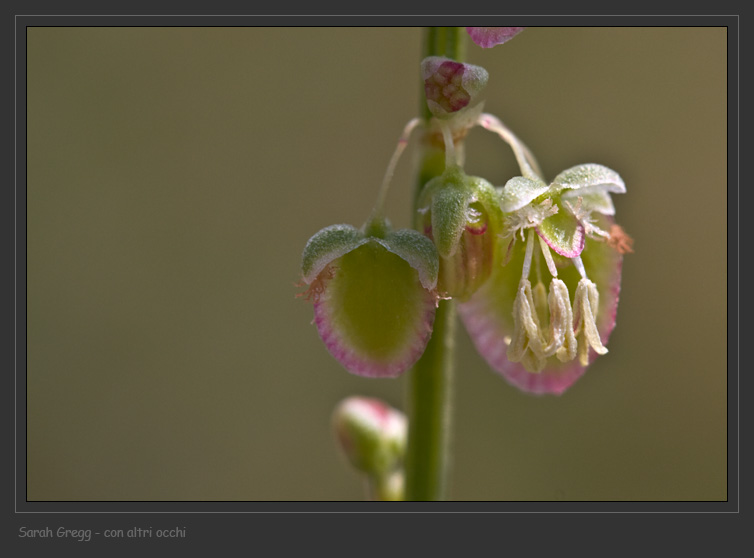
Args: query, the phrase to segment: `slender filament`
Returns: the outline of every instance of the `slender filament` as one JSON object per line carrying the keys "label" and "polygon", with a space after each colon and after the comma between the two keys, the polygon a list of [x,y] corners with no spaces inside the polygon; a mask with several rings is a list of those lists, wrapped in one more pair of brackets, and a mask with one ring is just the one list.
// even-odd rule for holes
{"label": "slender filament", "polygon": [[517,138],[513,132],[509,129],[495,116],[487,113],[482,113],[479,117],[477,124],[499,135],[511,147],[513,151],[523,176],[530,179],[537,180],[544,180],[542,171],[533,155],[526,145]]}
{"label": "slender filament", "polygon": [[412,118],[404,128],[394,152],[390,160],[383,179],[378,195],[376,206],[375,213],[381,214],[382,212],[387,193],[398,162],[408,143],[412,131],[422,122],[420,118]]}

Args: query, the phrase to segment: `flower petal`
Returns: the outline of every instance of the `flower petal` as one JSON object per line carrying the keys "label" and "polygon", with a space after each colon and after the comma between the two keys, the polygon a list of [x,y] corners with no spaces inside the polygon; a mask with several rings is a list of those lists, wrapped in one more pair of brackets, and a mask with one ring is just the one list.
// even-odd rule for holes
{"label": "flower petal", "polygon": [[568,258],[572,258],[578,256],[583,250],[586,236],[584,225],[576,219],[577,218],[558,204],[559,209],[557,213],[545,219],[538,224],[535,229],[537,232],[553,250],[559,254]]}
{"label": "flower petal", "polygon": [[331,354],[351,373],[372,377],[396,377],[412,366],[423,352],[430,337],[436,308],[436,295],[423,287],[417,271],[404,259],[388,250],[375,239],[369,239],[366,243],[342,256],[323,271],[323,288],[314,303],[315,323],[321,337]]}
{"label": "flower petal", "polygon": [[552,186],[559,190],[568,189],[578,189],[589,188],[593,191],[598,189],[614,193],[625,193],[626,189],[625,184],[617,172],[604,166],[597,164],[583,164],[575,166],[560,173],[552,182]]}
{"label": "flower petal", "polygon": [[533,180],[519,176],[511,179],[506,183],[502,191],[501,198],[501,208],[503,212],[507,213],[519,210],[547,191],[550,187],[543,182]]}
{"label": "flower petal", "polygon": [[388,234],[385,239],[373,239],[385,248],[408,262],[410,266],[418,272],[419,279],[423,287],[428,290],[436,288],[439,268],[439,260],[436,248],[431,240],[417,231],[409,229],[401,229]]}
{"label": "flower petal", "polygon": [[[517,242],[511,250],[511,260],[504,266],[496,263],[492,276],[474,295],[470,300],[458,306],[459,313],[472,340],[478,351],[493,369],[500,373],[508,382],[526,392],[536,394],[561,394],[583,375],[586,367],[580,365],[577,358],[566,363],[560,362],[555,355],[548,358],[544,369],[538,373],[528,372],[522,363],[509,361],[506,354],[514,329],[513,305],[517,292],[523,260],[524,244]],[[595,282],[600,294],[596,324],[602,342],[605,346],[614,327],[620,288],[622,255],[606,243],[588,238],[580,257],[591,280]],[[578,271],[564,258],[556,257],[559,268],[559,276],[573,295],[580,279]],[[599,215],[598,225],[609,229],[612,219]],[[502,261],[506,248],[500,245],[497,261]],[[590,363],[598,356],[594,351],[590,350]]]}
{"label": "flower petal", "polygon": [[489,48],[506,42],[522,31],[525,27],[466,27],[466,30],[474,43],[483,48]]}

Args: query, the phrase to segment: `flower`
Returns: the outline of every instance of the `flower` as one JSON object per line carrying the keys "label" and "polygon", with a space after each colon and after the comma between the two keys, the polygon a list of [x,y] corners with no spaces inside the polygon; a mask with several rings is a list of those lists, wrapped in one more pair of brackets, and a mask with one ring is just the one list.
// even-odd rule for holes
{"label": "flower", "polygon": [[474,43],[483,48],[489,48],[506,42],[511,39],[519,33],[523,31],[524,27],[466,27],[467,32]]}
{"label": "flower", "polygon": [[502,214],[494,187],[483,178],[467,176],[459,166],[450,166],[440,175],[427,183],[419,196],[416,227],[435,243],[440,259],[437,291],[442,297],[466,300],[487,280],[492,270],[494,246],[502,227]]}
{"label": "flower", "polygon": [[415,231],[406,229],[391,231],[386,220],[371,221],[361,231],[350,225],[334,225],[321,230],[308,241],[302,257],[302,272],[304,283],[309,285],[305,295],[314,305],[314,322],[321,338],[332,355],[351,373],[371,377],[397,377],[412,365],[423,352],[431,334],[437,302],[436,286],[439,262],[435,247],[427,238]]}
{"label": "flower", "polygon": [[[511,383],[527,392],[560,394],[573,384],[597,356],[607,353],[606,343],[614,326],[620,285],[622,254],[630,249],[630,238],[611,221],[615,211],[609,193],[625,193],[625,184],[617,173],[601,165],[588,164],[577,166],[560,173],[549,186],[537,179],[520,177],[512,178],[501,191],[500,201],[505,220],[503,236],[507,241],[498,243],[492,276],[466,303],[459,305],[459,312],[476,347],[493,369],[499,372]],[[544,284],[550,275],[549,290]]]}

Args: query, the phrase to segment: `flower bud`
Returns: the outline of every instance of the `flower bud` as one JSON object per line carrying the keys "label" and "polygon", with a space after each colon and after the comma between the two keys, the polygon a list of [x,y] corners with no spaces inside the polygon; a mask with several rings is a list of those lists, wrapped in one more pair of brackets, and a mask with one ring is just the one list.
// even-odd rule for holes
{"label": "flower bud", "polygon": [[455,166],[428,183],[421,194],[418,205],[417,228],[435,242],[440,258],[440,263],[437,289],[440,295],[466,300],[484,283],[491,274],[495,243],[502,223],[502,214],[500,210],[495,189],[485,179],[466,176],[461,169]]}
{"label": "flower bud", "polygon": [[458,62],[442,57],[432,56],[424,59],[421,64],[422,79],[424,80],[426,100],[431,113],[437,118],[447,118],[470,105],[473,105],[478,95],[486,85],[489,76],[487,71],[482,67]]}
{"label": "flower bud", "polygon": [[[333,414],[333,428],[340,448],[352,466],[358,470],[373,476],[382,478],[392,473],[401,463],[405,453],[407,434],[407,421],[404,414],[378,399],[354,396],[345,399],[337,406]],[[400,491],[398,486],[389,492]],[[397,483],[401,480],[397,476],[393,481]]]}

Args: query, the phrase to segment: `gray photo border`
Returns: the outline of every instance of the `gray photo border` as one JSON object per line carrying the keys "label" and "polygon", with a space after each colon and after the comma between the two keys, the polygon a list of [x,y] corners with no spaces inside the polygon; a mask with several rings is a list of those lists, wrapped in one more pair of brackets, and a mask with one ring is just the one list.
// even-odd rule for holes
{"label": "gray photo border", "polygon": [[[10,436],[13,446],[11,536],[16,537],[20,525],[72,524],[109,525],[129,525],[141,523],[202,526],[208,545],[212,539],[210,522],[217,520],[217,533],[245,537],[243,527],[235,528],[239,514],[384,514],[398,516],[405,514],[497,514],[706,514],[740,514],[740,453],[739,266],[739,191],[740,44],[739,37],[740,15],[700,16],[612,16],[608,15],[552,16],[520,15],[512,16],[397,16],[313,15],[308,16],[174,15],[64,15],[14,14],[14,21],[14,177],[14,344],[12,385],[7,385],[7,393],[13,393],[14,416]],[[26,500],[26,123],[26,28],[30,26],[340,26],[416,26],[473,23],[482,17],[488,22],[500,17],[514,17],[518,25],[685,26],[728,26],[728,76],[728,269],[728,500],[724,502],[314,502],[42,502]]]}

